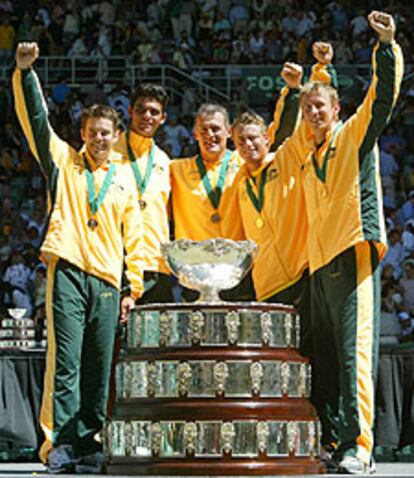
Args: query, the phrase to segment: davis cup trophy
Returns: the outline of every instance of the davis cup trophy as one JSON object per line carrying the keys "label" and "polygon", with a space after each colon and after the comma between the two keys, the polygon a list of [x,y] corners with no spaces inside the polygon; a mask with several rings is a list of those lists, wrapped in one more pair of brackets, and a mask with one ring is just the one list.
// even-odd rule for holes
{"label": "davis cup trophy", "polygon": [[318,457],[319,429],[316,414],[309,401],[311,376],[308,361],[298,354],[300,322],[292,307],[279,304],[224,302],[219,297],[220,290],[234,287],[250,269],[256,249],[254,242],[213,239],[200,242],[181,240],[163,245],[163,252],[170,268],[182,285],[200,291],[198,302],[182,304],[151,304],[137,307],[128,321],[126,344],[116,368],[116,400],[112,415],[105,425],[105,451],[109,458],[108,473],[130,475],[257,475],[316,474],[322,471]]}

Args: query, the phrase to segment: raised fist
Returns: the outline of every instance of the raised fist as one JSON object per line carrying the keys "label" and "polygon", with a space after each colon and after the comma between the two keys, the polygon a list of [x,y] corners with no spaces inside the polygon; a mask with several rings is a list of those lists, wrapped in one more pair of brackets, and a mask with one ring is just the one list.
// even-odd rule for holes
{"label": "raised fist", "polygon": [[283,66],[281,73],[281,76],[285,82],[288,87],[292,89],[300,88],[303,73],[303,69],[300,65],[290,62],[286,62]]}
{"label": "raised fist", "polygon": [[314,57],[318,63],[325,65],[332,63],[333,55],[334,54],[332,45],[328,43],[324,42],[315,42],[312,46],[312,52]]}
{"label": "raised fist", "polygon": [[23,42],[24,43],[19,43],[16,49],[16,56],[15,54],[16,61],[16,65],[18,68],[23,70],[31,67],[39,55],[39,49],[37,43],[33,43]]}
{"label": "raised fist", "polygon": [[371,27],[378,35],[380,41],[384,43],[390,43],[394,39],[395,35],[396,28],[394,20],[392,16],[386,13],[377,11],[372,11],[368,16],[368,20]]}

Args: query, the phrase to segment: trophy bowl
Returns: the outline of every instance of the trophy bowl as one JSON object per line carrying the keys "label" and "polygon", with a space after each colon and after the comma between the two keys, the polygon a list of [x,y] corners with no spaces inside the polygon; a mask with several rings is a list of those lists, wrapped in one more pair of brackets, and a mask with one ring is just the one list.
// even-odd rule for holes
{"label": "trophy bowl", "polygon": [[22,308],[9,308],[8,311],[9,315],[13,318],[16,319],[22,319],[26,311],[26,309]]}
{"label": "trophy bowl", "polygon": [[252,266],[253,259],[257,251],[257,245],[252,241],[236,241],[220,238],[215,238],[198,242],[185,239],[181,239],[168,243],[163,243],[161,247],[168,266],[172,272],[183,286],[200,292],[199,302],[222,302],[218,291],[235,287],[243,278]]}

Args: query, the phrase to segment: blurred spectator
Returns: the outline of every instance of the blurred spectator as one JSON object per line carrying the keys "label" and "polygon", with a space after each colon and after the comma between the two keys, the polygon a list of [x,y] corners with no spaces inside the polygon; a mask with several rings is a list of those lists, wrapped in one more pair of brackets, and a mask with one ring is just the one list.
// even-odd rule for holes
{"label": "blurred spectator", "polygon": [[170,114],[168,118],[168,122],[163,126],[163,130],[165,134],[165,143],[170,145],[171,149],[172,157],[176,158],[182,155],[181,154],[183,144],[187,141],[189,141],[191,136],[187,128],[186,128],[181,124],[178,123],[178,118],[174,114]]}
{"label": "blurred spectator", "polygon": [[10,63],[13,57],[15,42],[16,33],[14,27],[11,25],[9,15],[3,13],[0,17],[0,64],[5,65]]}
{"label": "blurred spectator", "polygon": [[388,235],[388,249],[386,254],[383,260],[383,266],[387,264],[392,264],[394,271],[394,277],[399,278],[402,271],[401,266],[402,262],[405,257],[405,253],[401,241],[401,235],[398,229],[392,229]]}
{"label": "blurred spectator", "polygon": [[401,291],[402,297],[402,305],[407,312],[414,313],[414,259],[407,259],[403,265],[404,269],[404,273],[399,282],[399,287]]}

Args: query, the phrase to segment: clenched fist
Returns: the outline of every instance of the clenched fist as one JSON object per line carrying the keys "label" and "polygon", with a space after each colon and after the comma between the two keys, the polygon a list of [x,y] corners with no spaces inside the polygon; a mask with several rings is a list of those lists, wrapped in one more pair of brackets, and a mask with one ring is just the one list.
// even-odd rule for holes
{"label": "clenched fist", "polygon": [[325,65],[332,63],[333,55],[333,48],[331,44],[323,42],[315,42],[312,46],[312,52],[314,57],[318,63]]}
{"label": "clenched fist", "polygon": [[17,68],[23,70],[31,67],[39,55],[39,49],[37,43],[31,43],[25,42],[23,43],[19,43],[16,49],[16,56],[15,54]]}
{"label": "clenched fist", "polygon": [[300,65],[290,62],[286,62],[283,66],[281,73],[281,76],[285,82],[288,87],[292,89],[300,88],[303,73],[303,69]]}
{"label": "clenched fist", "polygon": [[368,20],[371,27],[378,34],[379,40],[383,43],[389,43],[394,40],[396,27],[394,20],[392,16],[386,13],[377,11],[372,11],[368,16]]}

